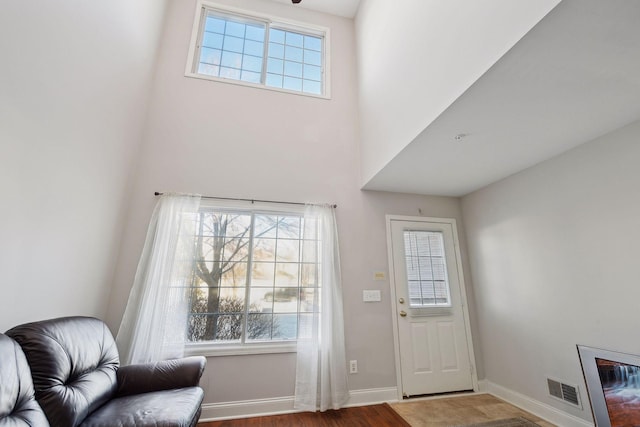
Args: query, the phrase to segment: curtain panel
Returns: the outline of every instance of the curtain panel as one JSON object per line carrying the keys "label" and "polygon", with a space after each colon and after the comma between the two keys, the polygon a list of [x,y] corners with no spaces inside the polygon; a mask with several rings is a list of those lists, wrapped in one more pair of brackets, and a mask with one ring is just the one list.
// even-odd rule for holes
{"label": "curtain panel", "polygon": [[187,293],[189,276],[192,266],[194,243],[194,226],[200,203],[200,196],[167,193],[160,196],[152,215],[144,246],[123,318],[116,339],[123,364],[145,363],[183,356],[186,337],[187,316],[189,311]]}
{"label": "curtain panel", "polygon": [[[337,230],[334,209],[330,206],[307,205],[305,212],[305,238],[318,239],[319,272],[319,296],[315,302],[311,321],[300,324],[298,331],[296,377],[294,404],[295,409],[311,411],[337,409],[343,406],[349,398],[347,379],[347,367],[345,351],[343,306]],[[308,227],[313,223],[316,227]],[[308,233],[316,233],[309,237]]]}

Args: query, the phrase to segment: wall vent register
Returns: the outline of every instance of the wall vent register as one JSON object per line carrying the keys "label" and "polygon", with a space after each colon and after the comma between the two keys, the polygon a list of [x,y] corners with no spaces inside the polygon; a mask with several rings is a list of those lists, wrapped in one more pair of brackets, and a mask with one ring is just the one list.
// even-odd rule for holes
{"label": "wall vent register", "polygon": [[578,389],[576,386],[569,385],[553,379],[547,378],[547,381],[549,393],[552,397],[559,399],[565,402],[576,406],[581,407]]}

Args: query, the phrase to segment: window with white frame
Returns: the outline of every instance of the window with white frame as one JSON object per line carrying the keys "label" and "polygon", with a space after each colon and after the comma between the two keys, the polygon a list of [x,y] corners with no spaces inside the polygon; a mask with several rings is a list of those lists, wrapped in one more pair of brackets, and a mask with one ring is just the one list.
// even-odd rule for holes
{"label": "window with white frame", "polygon": [[411,308],[432,307],[451,307],[450,291],[446,264],[443,233],[434,231],[410,230],[404,230],[404,239],[405,257],[410,304]]}
{"label": "window with white frame", "polygon": [[187,70],[188,76],[252,85],[280,90],[319,96],[328,96],[325,55],[328,30],[299,24],[288,23],[264,16],[251,15],[245,12],[226,8],[200,1]]}
{"label": "window with white frame", "polygon": [[195,221],[196,247],[190,283],[190,309],[188,327],[188,341],[192,343],[206,342],[214,346],[225,344],[237,345],[291,342],[296,340],[300,323],[306,321],[319,307],[318,285],[319,245],[316,220],[303,217],[302,212],[264,210],[253,208],[225,208],[215,204],[203,203]]}

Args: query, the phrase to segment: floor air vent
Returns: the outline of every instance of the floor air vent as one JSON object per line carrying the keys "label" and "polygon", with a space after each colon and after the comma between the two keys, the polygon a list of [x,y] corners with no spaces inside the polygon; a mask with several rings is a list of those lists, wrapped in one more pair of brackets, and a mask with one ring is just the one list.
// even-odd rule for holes
{"label": "floor air vent", "polygon": [[578,389],[576,386],[568,385],[556,380],[551,379],[547,378],[549,393],[551,396],[576,406],[581,407]]}

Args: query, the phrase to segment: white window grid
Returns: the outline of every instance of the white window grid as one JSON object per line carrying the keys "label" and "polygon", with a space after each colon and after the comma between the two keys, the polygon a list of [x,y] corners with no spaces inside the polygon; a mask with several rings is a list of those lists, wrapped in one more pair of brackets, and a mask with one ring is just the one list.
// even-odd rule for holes
{"label": "white window grid", "polygon": [[413,308],[451,306],[449,283],[445,256],[443,232],[439,232],[419,230],[404,230],[404,238],[405,256],[410,305]]}
{"label": "white window grid", "polygon": [[200,39],[197,69],[198,73],[216,77],[240,80],[253,83],[263,83],[261,79],[265,46],[264,40],[267,26],[266,22],[250,21],[237,17],[206,11],[204,15]]}
{"label": "white window grid", "polygon": [[[306,330],[305,326],[319,309],[319,285],[320,281],[319,270],[317,231],[312,221],[306,223],[301,214],[286,212],[269,212],[254,210],[239,210],[213,209],[204,207],[200,212],[198,222],[208,213],[227,215],[242,215],[251,219],[248,228],[249,234],[232,234],[216,236],[224,241],[219,259],[224,260],[234,257],[236,263],[244,264],[246,277],[241,285],[230,285],[223,276],[218,286],[218,295],[235,295],[241,298],[243,304],[228,311],[209,312],[205,311],[189,312],[189,328],[196,322],[211,317],[220,325],[241,325],[242,333],[233,339],[216,339],[206,336],[195,339],[189,339],[189,343],[228,344],[253,344],[295,341],[300,333]],[[277,224],[269,234],[259,236],[255,234],[257,218],[264,216],[277,218]],[[251,321],[259,321],[259,317],[272,324],[273,329],[259,337],[248,337]],[[274,246],[273,260],[266,260],[254,255],[260,239],[273,241]],[[190,294],[193,299],[197,293],[207,292],[208,288],[197,276],[194,265]],[[298,221],[298,231],[280,237],[281,221]],[[255,272],[259,270],[269,270],[269,265],[273,266],[270,284],[256,279]],[[246,256],[237,253],[238,244],[227,247],[227,243],[233,239],[246,240],[247,251]],[[253,303],[259,293],[264,302],[271,302],[271,307],[262,307],[262,311],[258,311]],[[278,269],[282,273],[292,273],[286,283],[278,282]],[[291,302],[293,299],[295,307],[289,302],[287,310],[276,309],[276,304],[285,300]],[[196,238],[214,238],[211,233],[203,235],[197,233]],[[288,257],[278,255],[280,250],[289,252]],[[279,322],[281,330],[276,334],[274,325]],[[211,264],[212,260],[203,255],[203,261]],[[232,255],[226,255],[224,251],[231,251]],[[256,264],[262,264],[261,268],[256,269]]]}
{"label": "white window grid", "polygon": [[194,34],[190,51],[186,74],[188,76],[257,87],[316,97],[330,98],[327,69],[329,62],[328,45],[328,29],[296,23],[291,23],[281,20],[214,4],[202,0],[198,3],[199,16],[194,27]]}
{"label": "white window grid", "polygon": [[322,94],[322,38],[273,27],[269,32],[269,43],[265,84],[269,86],[308,93]]}

